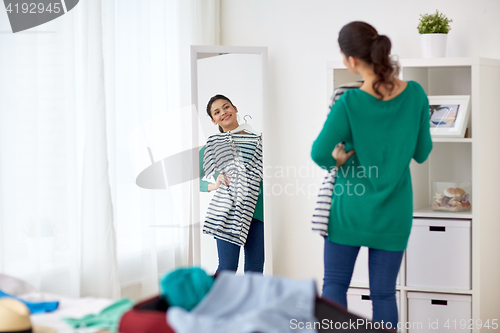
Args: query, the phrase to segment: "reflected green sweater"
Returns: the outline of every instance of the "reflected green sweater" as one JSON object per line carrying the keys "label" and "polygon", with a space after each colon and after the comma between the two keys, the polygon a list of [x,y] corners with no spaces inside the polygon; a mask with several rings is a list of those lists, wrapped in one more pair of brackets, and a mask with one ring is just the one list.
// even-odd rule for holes
{"label": "reflected green sweater", "polygon": [[[254,211],[253,218],[258,220],[262,222],[264,221],[263,202],[263,181],[260,182],[259,194],[257,202]],[[208,192],[208,185],[210,182],[202,180],[205,174],[203,167],[204,154],[205,150],[205,145],[199,152],[199,168],[200,188],[200,192]],[[219,173],[215,172],[214,176],[215,180],[218,177]]]}
{"label": "reflected green sweater", "polygon": [[412,158],[421,164],[426,160],[433,146],[430,133],[429,106],[427,97],[421,86],[413,81],[409,81],[407,88],[392,100],[380,101],[375,97],[359,89],[353,89],[345,92],[333,106],[321,132],[312,147],[311,157],[320,166],[329,170],[337,164],[331,154],[336,144],[345,142],[346,152],[355,149],[356,153],[338,170],[333,196],[328,228],[329,240],[343,245],[361,246],[390,251],[403,251],[406,247],[412,224],[413,214],[413,196],[409,164]]}

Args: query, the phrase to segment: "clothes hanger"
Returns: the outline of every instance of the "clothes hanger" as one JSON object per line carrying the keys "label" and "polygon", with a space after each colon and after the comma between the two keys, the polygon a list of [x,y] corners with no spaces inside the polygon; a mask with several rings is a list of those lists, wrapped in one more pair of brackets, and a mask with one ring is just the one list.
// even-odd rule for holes
{"label": "clothes hanger", "polygon": [[249,115],[246,115],[242,118],[246,121],[245,122],[244,124],[240,124],[237,128],[231,131],[233,133],[238,133],[243,131],[249,133],[257,135],[261,135],[261,133],[257,131],[254,130],[247,122],[246,117],[250,117],[251,120],[253,118]]}

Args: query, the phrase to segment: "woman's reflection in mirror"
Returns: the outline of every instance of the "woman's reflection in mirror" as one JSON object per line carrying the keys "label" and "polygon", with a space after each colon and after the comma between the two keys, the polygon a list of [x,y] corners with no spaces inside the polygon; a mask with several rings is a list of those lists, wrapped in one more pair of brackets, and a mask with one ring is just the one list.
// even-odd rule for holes
{"label": "woman's reflection in mirror", "polygon": [[[208,101],[206,110],[214,125],[218,126],[219,133],[209,137],[206,144],[200,151],[200,192],[207,192],[216,191],[208,207],[203,229],[203,233],[211,235],[217,240],[218,265],[217,272],[224,270],[237,271],[240,251],[240,247],[244,248],[245,272],[249,271],[262,273],[264,265],[264,241],[262,177],[263,173],[262,160],[262,137],[251,133],[243,132],[234,132],[239,126],[237,117],[238,109],[225,95],[215,95]],[[206,176],[215,178],[215,182],[209,182],[202,179]]]}

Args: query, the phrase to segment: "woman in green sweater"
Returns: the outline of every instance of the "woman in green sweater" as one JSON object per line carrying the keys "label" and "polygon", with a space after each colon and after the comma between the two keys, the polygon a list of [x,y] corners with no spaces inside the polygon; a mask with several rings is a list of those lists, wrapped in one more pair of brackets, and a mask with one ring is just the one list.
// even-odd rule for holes
{"label": "woman in green sweater", "polygon": [[[254,159],[258,159],[262,162],[261,150],[257,149],[258,135],[244,132],[237,132],[240,127],[236,115],[238,111],[237,107],[233,105],[230,99],[223,95],[215,95],[209,100],[206,110],[213,123],[218,126],[220,133],[210,136],[207,143],[199,152],[199,168],[200,192],[209,192],[216,191],[207,212],[203,229],[204,234],[212,235],[216,238],[218,257],[218,265],[217,272],[224,270],[237,271],[240,251],[240,247],[244,247],[244,272],[255,272],[262,273],[264,268],[264,222],[262,180],[253,185],[249,180],[234,184],[235,180],[233,176],[241,178],[241,174],[234,173],[240,163],[245,166],[245,177],[254,177],[257,172],[250,172]],[[220,172],[220,168],[216,168],[212,176],[216,181],[212,183],[204,180],[207,164],[225,164],[224,169],[234,174],[224,174]],[[229,133],[234,146],[231,157],[226,160],[227,156],[224,152],[209,148],[217,144],[231,146],[224,138],[228,138]],[[257,163],[255,168],[262,169],[262,165]],[[242,197],[238,197],[237,192],[244,194],[242,203]],[[228,189],[233,186],[233,190]],[[255,206],[251,205],[251,201]]]}
{"label": "woman in green sweater", "polygon": [[[328,236],[325,240],[324,261],[325,266],[323,296],[347,307],[346,293],[349,286],[355,262],[360,246],[369,247],[369,264],[370,292],[373,303],[373,320],[386,323],[395,328],[398,321],[395,293],[396,281],[403,253],[407,245],[412,223],[413,213],[412,187],[409,165],[413,157],[418,163],[424,163],[433,147],[429,129],[429,106],[427,96],[419,84],[412,81],[406,82],[397,78],[398,66],[390,60],[391,43],[388,37],[381,35],[369,24],[362,22],[351,22],[341,29],[338,40],[344,63],[348,70],[363,77],[364,82],[360,88],[346,91],[333,106],[321,132],[312,147],[312,159],[321,167],[327,169],[339,167],[335,184],[328,227]],[[341,142],[345,142],[345,151],[337,149],[333,154],[334,148]]]}

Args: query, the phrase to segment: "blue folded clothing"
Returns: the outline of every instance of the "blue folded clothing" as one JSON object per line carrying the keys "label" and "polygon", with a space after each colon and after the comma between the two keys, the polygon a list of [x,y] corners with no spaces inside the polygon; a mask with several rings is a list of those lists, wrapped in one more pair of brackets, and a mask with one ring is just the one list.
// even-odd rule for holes
{"label": "blue folded clothing", "polygon": [[24,300],[6,293],[1,290],[0,291],[0,297],[6,297],[13,298],[17,300],[22,302],[28,307],[32,314],[43,313],[55,311],[58,307],[59,303],[58,301],[48,302],[32,302]]}

